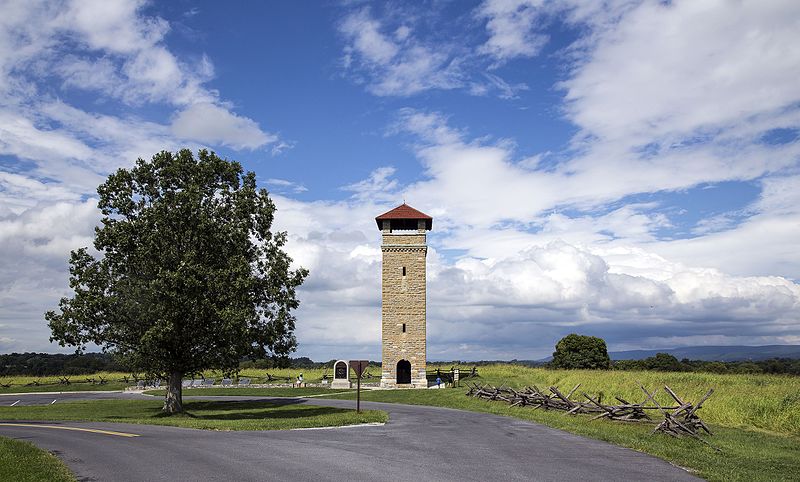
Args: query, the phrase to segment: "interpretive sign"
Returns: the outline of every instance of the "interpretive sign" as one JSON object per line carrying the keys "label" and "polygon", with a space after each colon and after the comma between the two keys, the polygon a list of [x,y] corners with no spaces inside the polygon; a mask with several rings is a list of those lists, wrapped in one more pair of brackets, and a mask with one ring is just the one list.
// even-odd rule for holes
{"label": "interpretive sign", "polygon": [[343,360],[338,360],[334,365],[334,371],[333,380],[331,384],[331,388],[336,388],[340,389],[343,388],[347,389],[351,388],[351,385],[349,377],[349,365],[347,361]]}
{"label": "interpretive sign", "polygon": [[368,365],[368,360],[351,360],[350,365],[353,369],[356,374],[357,378],[357,413],[360,413],[360,381],[363,373],[366,369]]}

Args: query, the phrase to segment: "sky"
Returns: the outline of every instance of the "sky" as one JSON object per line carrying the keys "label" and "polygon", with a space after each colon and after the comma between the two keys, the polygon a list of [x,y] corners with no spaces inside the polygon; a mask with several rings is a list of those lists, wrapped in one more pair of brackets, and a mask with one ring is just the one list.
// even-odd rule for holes
{"label": "sky", "polygon": [[558,338],[572,332],[603,337],[611,350],[704,345],[800,344],[800,1],[497,0],[410,2],[196,2],[0,0],[0,351],[71,351],[50,342],[43,314],[67,295],[69,250],[91,245],[98,218],[96,187],[112,172],[163,150],[208,148],[252,171],[277,204],[275,228],[289,233],[288,253],[311,274],[299,292],[297,357],[380,359],[380,235],[373,218],[404,201],[435,218],[428,239],[428,360],[537,359],[550,355]]}

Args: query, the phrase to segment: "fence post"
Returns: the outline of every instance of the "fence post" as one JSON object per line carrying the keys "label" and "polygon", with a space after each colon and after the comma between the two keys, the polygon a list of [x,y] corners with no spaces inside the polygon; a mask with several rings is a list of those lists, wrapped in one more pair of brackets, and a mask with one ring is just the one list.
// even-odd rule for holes
{"label": "fence post", "polygon": [[453,385],[454,387],[458,387],[459,385],[459,369],[457,368],[455,368],[453,372]]}

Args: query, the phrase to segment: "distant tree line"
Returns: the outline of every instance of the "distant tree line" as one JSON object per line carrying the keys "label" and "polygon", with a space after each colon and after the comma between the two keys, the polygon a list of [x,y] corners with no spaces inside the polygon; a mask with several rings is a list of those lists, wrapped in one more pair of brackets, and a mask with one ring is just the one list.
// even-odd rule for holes
{"label": "distant tree line", "polygon": [[753,361],[732,361],[728,362],[716,361],[691,360],[687,359],[678,360],[675,356],[665,353],[658,353],[654,356],[639,360],[618,360],[613,362],[613,369],[620,370],[682,371],[687,372],[702,372],[740,374],[779,374],[800,375],[800,359],[781,358]]}
{"label": "distant tree line", "polygon": [[[240,363],[240,369],[248,369],[252,368],[261,369],[283,368],[304,369],[319,369],[332,368],[338,359],[333,359],[321,362],[316,362],[307,357],[299,357],[295,358],[289,357],[275,357],[252,360],[245,360]],[[381,366],[381,362],[369,360],[369,365],[374,366]]]}
{"label": "distant tree line", "polygon": [[127,371],[123,363],[113,355],[106,353],[64,354],[30,353],[14,353],[10,354],[0,354],[0,376],[43,376],[66,375],[79,375],[90,374],[105,371]]}
{"label": "distant tree line", "polygon": [[[121,372],[127,372],[131,370],[129,366],[122,358],[110,353],[59,354],[37,353],[13,353],[11,354],[0,354],[0,376],[44,376],[67,375],[86,375],[104,371]],[[303,369],[332,368],[337,359],[317,363],[307,357],[300,357],[294,358],[285,356],[252,360],[248,359],[240,361],[239,369],[255,368],[260,369],[287,368]],[[370,364],[380,366],[380,362],[370,361]]]}
{"label": "distant tree line", "polygon": [[[123,360],[112,354],[106,353],[64,354],[30,353],[0,354],[0,376],[31,376],[86,375],[104,371],[125,372],[130,371]],[[665,353],[659,353],[654,356],[640,360],[617,360],[611,362],[610,368],[616,370],[637,370],[699,372],[741,374],[784,374],[800,376],[800,359],[780,358],[755,361],[740,361],[730,362],[678,359],[672,355]],[[240,369],[271,369],[276,368],[317,369],[332,368],[336,360],[316,362],[307,357],[275,357],[253,360],[243,360],[240,364]],[[458,360],[435,363],[443,365],[464,366],[480,366],[496,364],[511,364],[534,367],[556,368],[553,364],[539,361],[514,359],[510,361],[504,360],[486,360],[465,362]],[[590,350],[587,364],[603,365],[602,353],[598,356],[597,350]],[[370,360],[370,365],[380,366],[380,362]],[[596,342],[588,344],[597,348]]]}
{"label": "distant tree line", "polygon": [[303,369],[324,368],[329,363],[331,367],[336,360],[330,362],[315,362],[307,357],[302,357],[294,358],[286,356],[280,357],[271,357],[253,360],[249,359],[240,362],[239,369],[249,369],[253,368],[258,369],[287,368],[295,368]]}

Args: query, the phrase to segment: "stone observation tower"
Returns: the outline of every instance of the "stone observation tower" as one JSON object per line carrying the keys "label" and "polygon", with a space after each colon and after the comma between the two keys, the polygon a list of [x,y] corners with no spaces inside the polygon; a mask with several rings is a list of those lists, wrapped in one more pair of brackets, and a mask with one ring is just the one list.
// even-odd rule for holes
{"label": "stone observation tower", "polygon": [[432,218],[404,203],[399,206],[377,217],[376,222],[382,233],[382,372],[381,387],[393,387],[426,388],[426,256],[427,252],[426,231],[432,229]]}

